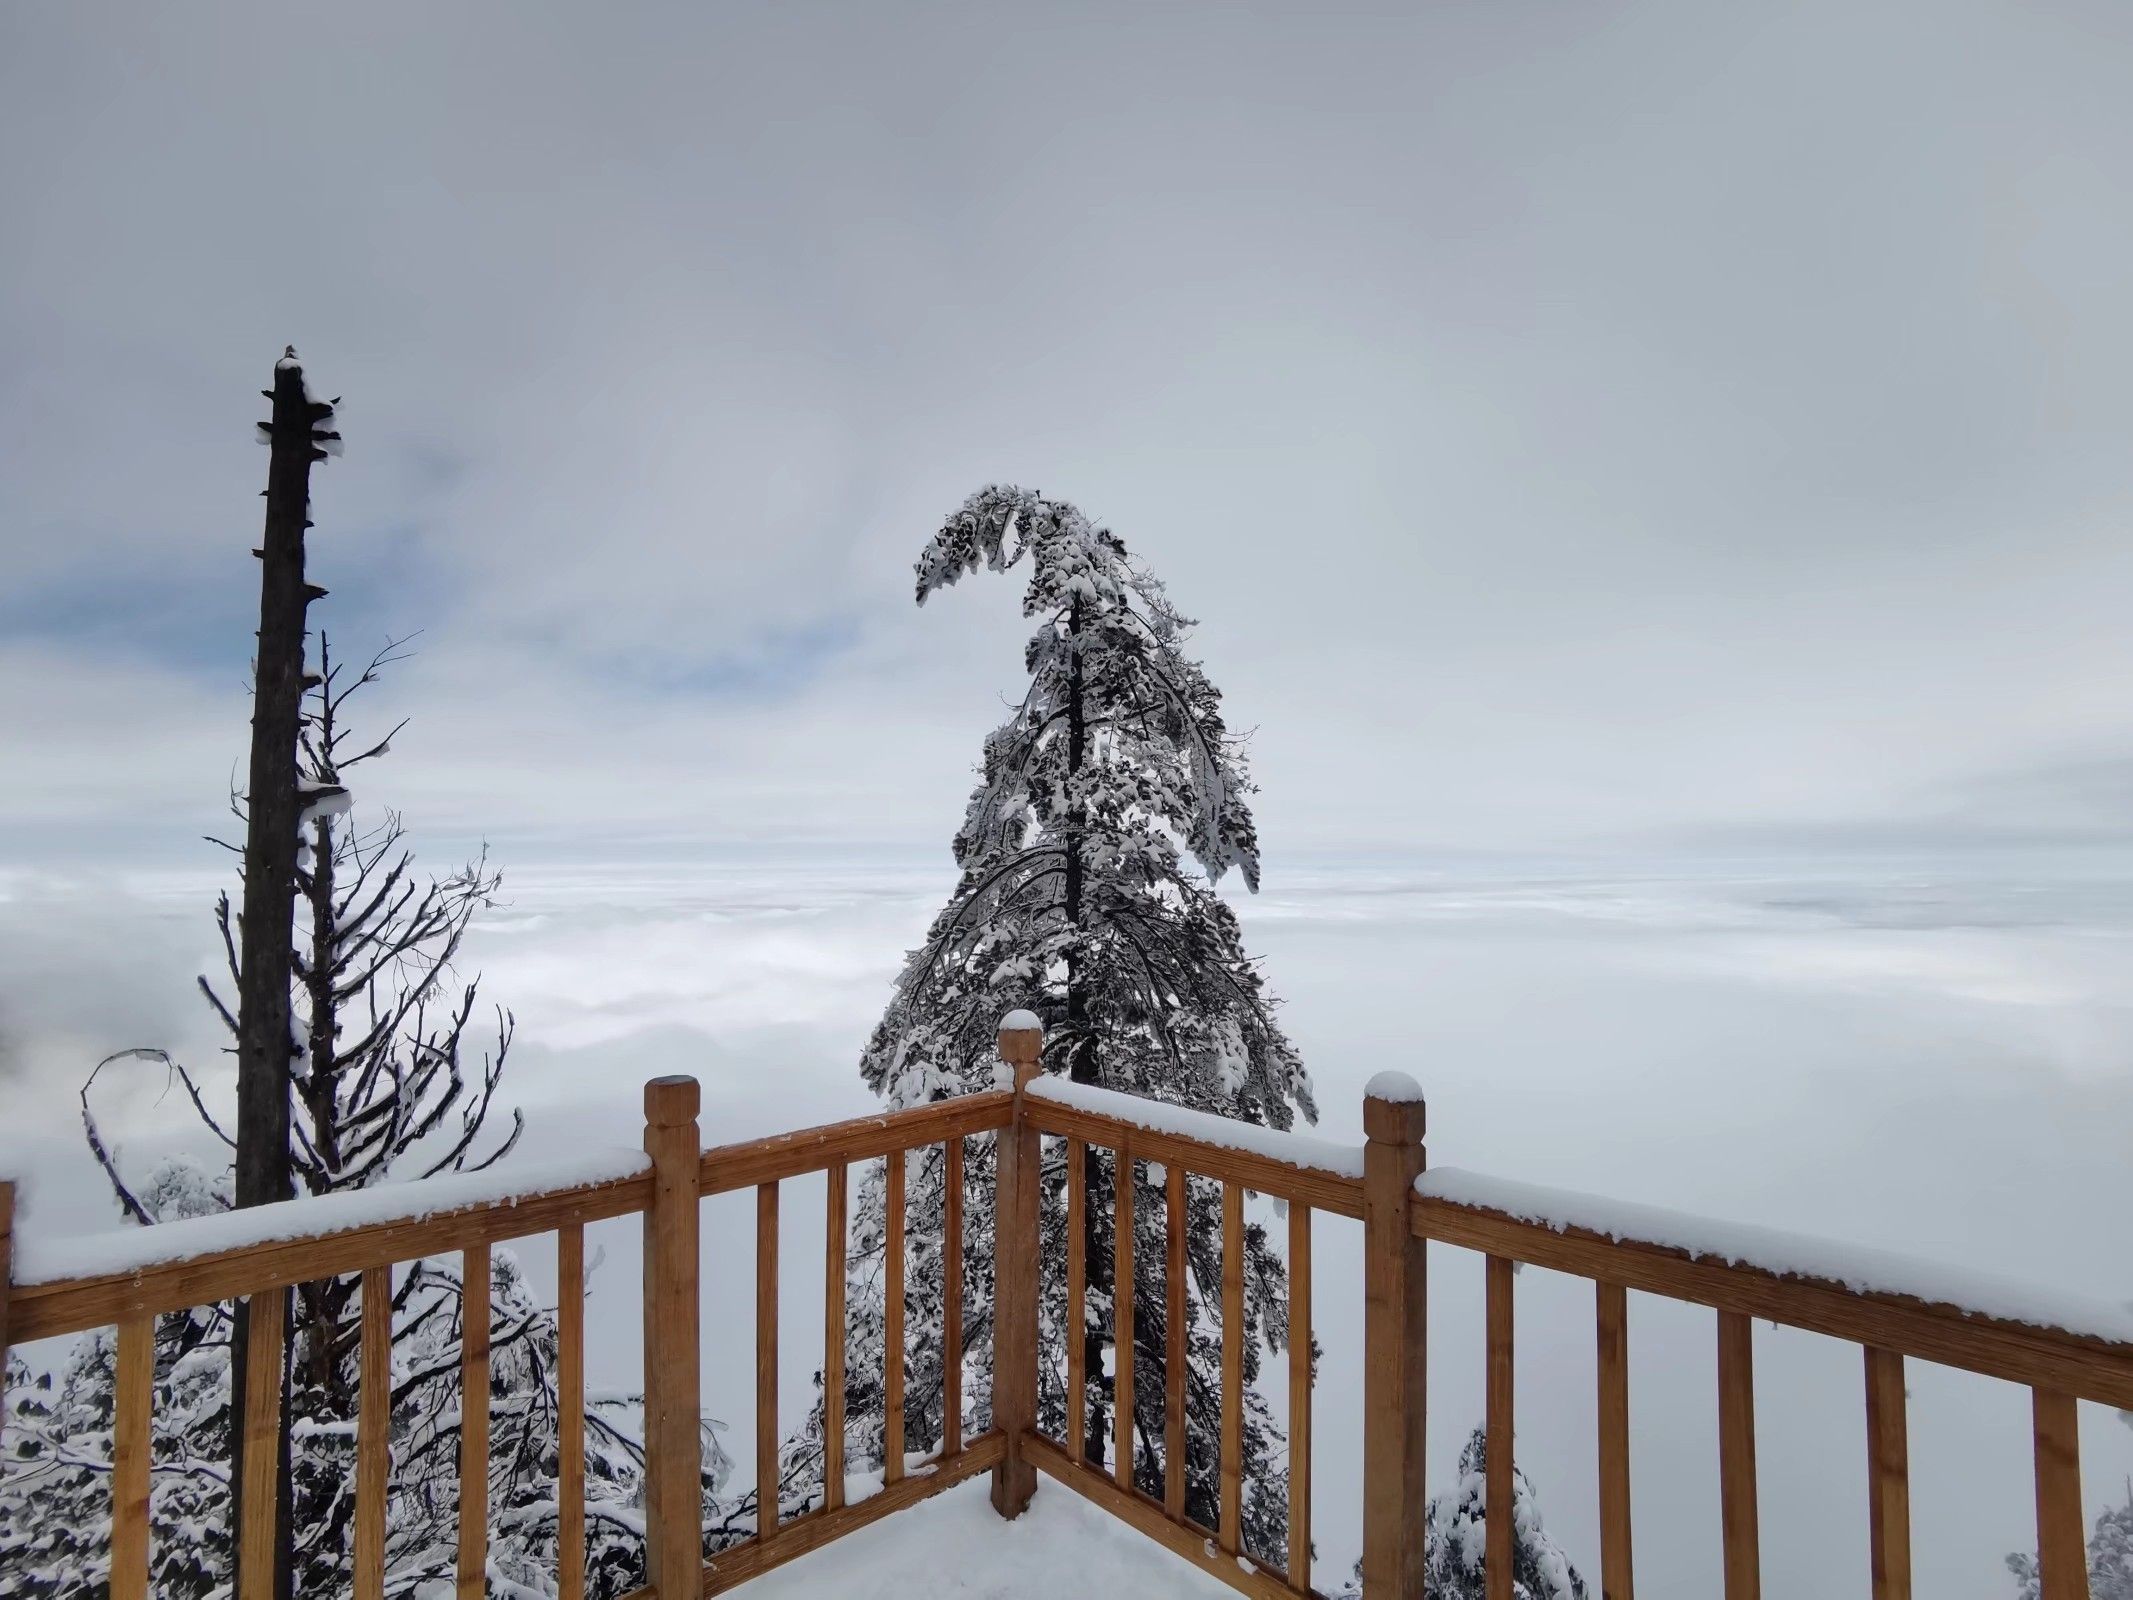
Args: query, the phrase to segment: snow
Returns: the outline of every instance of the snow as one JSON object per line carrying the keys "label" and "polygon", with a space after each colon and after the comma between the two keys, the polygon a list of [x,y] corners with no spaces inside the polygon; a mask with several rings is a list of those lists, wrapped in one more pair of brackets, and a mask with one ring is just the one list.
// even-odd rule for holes
{"label": "snow", "polygon": [[1679,1249],[1693,1257],[1758,1268],[1772,1273],[1829,1280],[1854,1291],[1904,1295],[1972,1314],[2120,1343],[2133,1344],[2133,1311],[2103,1300],[1944,1263],[1837,1241],[1526,1183],[1454,1168],[1436,1168],[1416,1180],[1416,1193],[1456,1204],[1493,1210],[1561,1232],[1571,1225],[1613,1238]]}
{"label": "snow", "polygon": [[1028,1511],[1012,1522],[1001,1519],[989,1504],[987,1479],[979,1476],[748,1582],[749,1600],[815,1600],[832,1594],[840,1600],[1017,1600],[1070,1587],[1078,1592],[1200,1600],[1232,1596],[1235,1592],[1060,1484],[1042,1480]]}
{"label": "snow", "polygon": [[1000,1032],[1017,1031],[1041,1031],[1042,1025],[1037,1015],[1026,1009],[1018,1009],[1010,1012],[1001,1019]]}
{"label": "snow", "polygon": [[1271,1128],[1051,1076],[1036,1078],[1027,1092],[1062,1105],[1118,1118],[1149,1130],[1194,1139],[1223,1148],[1262,1156],[1291,1166],[1359,1179],[1364,1171],[1361,1147]]}
{"label": "snow", "polygon": [[1376,1073],[1365,1086],[1365,1098],[1405,1104],[1422,1102],[1425,1098],[1421,1087],[1411,1075],[1395,1069],[1389,1069]]}
{"label": "snow", "polygon": [[487,1172],[442,1175],[417,1181],[346,1192],[96,1234],[48,1236],[18,1225],[14,1240],[18,1285],[137,1271],[153,1265],[280,1240],[337,1233],[374,1224],[420,1219],[439,1212],[476,1204],[510,1205],[548,1191],[638,1175],[648,1170],[649,1160],[640,1149],[598,1146],[568,1158],[514,1164]]}
{"label": "snow", "polygon": [[299,794],[316,796],[305,804],[299,816],[298,826],[303,829],[322,817],[337,817],[349,813],[353,803],[352,793],[342,786],[305,780],[299,783]]}

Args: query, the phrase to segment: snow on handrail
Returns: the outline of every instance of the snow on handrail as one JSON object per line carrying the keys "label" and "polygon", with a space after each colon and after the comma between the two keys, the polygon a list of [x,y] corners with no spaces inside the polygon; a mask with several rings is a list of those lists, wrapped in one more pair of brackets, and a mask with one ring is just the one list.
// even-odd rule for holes
{"label": "snow on handrail", "polygon": [[1053,1076],[1041,1076],[1028,1085],[1027,1093],[1052,1103],[1108,1117],[1156,1132],[1265,1158],[1286,1165],[1359,1181],[1363,1174],[1362,1146],[1350,1145],[1174,1105]]}
{"label": "snow on handrail", "polygon": [[508,1207],[552,1193],[642,1176],[650,1167],[643,1150],[609,1146],[562,1159],[522,1162],[478,1173],[457,1173],[159,1223],[89,1234],[59,1235],[23,1228],[19,1215],[14,1236],[15,1283],[20,1287],[133,1273],[192,1259],[296,1240],[326,1237],[373,1226],[420,1221],[441,1213],[476,1207]]}
{"label": "snow on handrail", "polygon": [[1820,1280],[1859,1294],[1895,1295],[1953,1308],[1964,1315],[2056,1331],[2117,1344],[2133,1345],[2133,1308],[1942,1262],[1853,1244],[1533,1184],[1455,1168],[1433,1168],[1416,1180],[1415,1192],[1423,1198],[1496,1213],[1558,1233],[1574,1228],[1618,1242],[1680,1251],[1695,1260],[1756,1269],[1780,1277]]}

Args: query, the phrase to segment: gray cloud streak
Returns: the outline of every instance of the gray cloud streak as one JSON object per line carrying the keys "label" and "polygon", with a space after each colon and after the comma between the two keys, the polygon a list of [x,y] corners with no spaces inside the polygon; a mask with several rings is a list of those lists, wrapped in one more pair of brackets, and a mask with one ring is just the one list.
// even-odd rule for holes
{"label": "gray cloud streak", "polygon": [[[316,569],[363,621],[425,631],[422,657],[387,691],[420,719],[387,784],[422,822],[520,836],[936,838],[1019,654],[1008,592],[912,613],[907,561],[942,513],[981,480],[1014,476],[1081,499],[1169,577],[1257,750],[1273,847],[1551,844],[1716,828],[1904,830],[2011,772],[2075,771],[2127,748],[2133,325],[2119,289],[2133,268],[2133,43],[2112,7],[1439,8],[1391,19],[1260,8],[898,12],[832,8],[16,10],[1,24],[0,541],[24,604],[117,570],[247,585],[261,461],[247,411],[271,354],[293,337],[346,409],[351,454],[322,473]],[[73,848],[156,796],[159,821],[108,843],[168,856],[214,812],[243,726],[243,636],[180,660],[70,643],[0,636],[0,730],[16,769],[0,800],[20,856]],[[2000,789],[2017,822],[2049,831],[2060,802]]]}

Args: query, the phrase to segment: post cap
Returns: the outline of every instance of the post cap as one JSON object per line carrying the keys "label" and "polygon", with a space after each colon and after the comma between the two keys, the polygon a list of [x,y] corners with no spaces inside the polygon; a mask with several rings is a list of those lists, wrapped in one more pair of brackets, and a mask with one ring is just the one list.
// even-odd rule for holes
{"label": "post cap", "polygon": [[701,1099],[699,1080],[689,1075],[667,1075],[647,1080],[644,1090],[644,1110],[647,1123],[654,1126],[675,1126],[695,1121],[699,1112]]}
{"label": "post cap", "polygon": [[1001,1021],[998,1038],[998,1049],[1003,1062],[1012,1069],[1011,1080],[1001,1086],[1018,1088],[1037,1072],[1042,1048],[1042,1023],[1032,1011],[1018,1009],[1007,1014]]}
{"label": "post cap", "polygon": [[1396,1070],[1386,1070],[1374,1075],[1365,1086],[1363,1123],[1367,1139],[1379,1143],[1416,1145],[1422,1142],[1426,1129],[1426,1105],[1420,1087],[1410,1075]]}

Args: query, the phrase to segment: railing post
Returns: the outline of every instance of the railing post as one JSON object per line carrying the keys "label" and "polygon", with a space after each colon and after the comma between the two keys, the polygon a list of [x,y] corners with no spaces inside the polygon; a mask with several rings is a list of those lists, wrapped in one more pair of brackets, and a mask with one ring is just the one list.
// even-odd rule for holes
{"label": "railing post", "polygon": [[699,1303],[700,1089],[694,1077],[667,1075],[645,1085],[645,1149],[652,1162],[652,1194],[644,1216],[644,1338],[647,1577],[659,1600],[701,1600],[703,1578],[701,1473]]}
{"label": "railing post", "polygon": [[1425,1167],[1425,1108],[1420,1089],[1406,1073],[1381,1072],[1365,1087],[1364,1124],[1366,1135],[1364,1189],[1366,1318],[1365,1345],[1363,1592],[1365,1600],[1418,1600],[1422,1593],[1425,1512],[1424,1459],[1426,1404],[1426,1259],[1424,1242],[1412,1234],[1413,1184]]}
{"label": "railing post", "polygon": [[1016,1518],[1027,1508],[1035,1490],[1035,1468],[1024,1456],[1023,1434],[1034,1426],[1036,1407],[1039,1136],[1025,1113],[1025,1088],[1038,1072],[1042,1037],[1040,1021],[1028,1011],[1014,1011],[1003,1019],[998,1037],[1001,1059],[1011,1071],[1016,1097],[1013,1120],[998,1135],[995,1234],[993,1421],[1003,1438],[1004,1454],[993,1475],[991,1495],[995,1509],[1003,1518]]}

